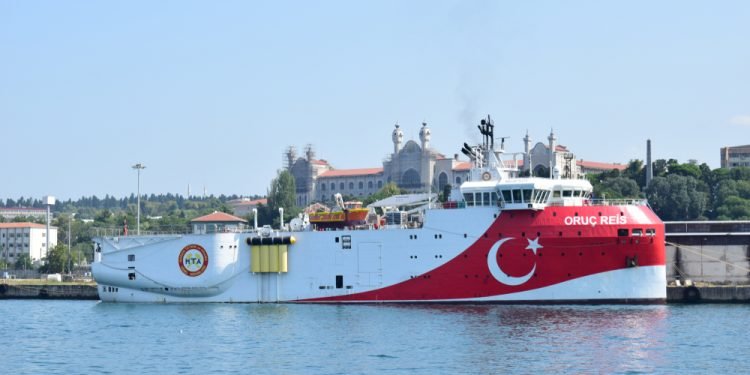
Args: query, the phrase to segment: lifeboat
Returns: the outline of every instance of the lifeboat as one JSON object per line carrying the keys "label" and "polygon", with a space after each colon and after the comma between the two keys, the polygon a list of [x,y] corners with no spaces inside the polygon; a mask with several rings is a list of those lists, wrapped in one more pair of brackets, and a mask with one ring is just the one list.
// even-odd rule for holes
{"label": "lifeboat", "polygon": [[318,229],[324,229],[353,228],[358,226],[367,224],[367,219],[370,209],[362,207],[362,202],[356,201],[343,202],[341,198],[340,194],[336,194],[336,199],[337,207],[333,211],[312,213],[309,215],[310,223],[314,225]]}

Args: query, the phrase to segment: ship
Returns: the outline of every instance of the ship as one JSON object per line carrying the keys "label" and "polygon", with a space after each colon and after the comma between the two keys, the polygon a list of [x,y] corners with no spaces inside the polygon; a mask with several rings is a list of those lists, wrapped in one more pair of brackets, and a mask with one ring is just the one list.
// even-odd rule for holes
{"label": "ship", "polygon": [[472,162],[470,178],[453,191],[447,201],[438,201],[435,194],[428,192],[393,196],[359,209],[353,222],[343,207],[340,213],[298,217],[277,227],[238,224],[222,219],[208,224],[198,221],[188,234],[107,235],[94,238],[95,255],[92,270],[102,302],[154,302],[158,303],[213,302],[262,303],[532,303],[544,304],[613,303],[662,303],[666,302],[665,226],[644,199],[608,200],[594,198],[589,180],[564,178],[555,167],[548,177],[523,176],[503,148],[495,148],[494,125],[489,116],[478,124],[483,142],[473,146],[464,143],[462,151]]}

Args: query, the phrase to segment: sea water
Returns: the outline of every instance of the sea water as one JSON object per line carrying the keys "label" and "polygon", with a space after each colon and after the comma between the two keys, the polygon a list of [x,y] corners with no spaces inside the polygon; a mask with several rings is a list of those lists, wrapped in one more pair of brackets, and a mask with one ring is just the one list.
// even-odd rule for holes
{"label": "sea water", "polygon": [[338,374],[393,374],[606,373],[750,373],[750,340],[747,333],[750,322],[750,305],[582,306],[421,305],[309,305],[287,304],[120,304],[80,301],[0,300],[1,373],[8,374]]}

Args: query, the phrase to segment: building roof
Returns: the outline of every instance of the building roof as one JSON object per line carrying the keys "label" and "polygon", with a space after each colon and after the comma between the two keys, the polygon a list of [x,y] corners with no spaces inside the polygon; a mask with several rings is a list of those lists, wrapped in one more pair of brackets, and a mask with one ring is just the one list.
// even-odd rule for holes
{"label": "building roof", "polygon": [[364,176],[375,175],[383,173],[383,167],[379,168],[370,168],[352,169],[348,169],[330,170],[323,173],[318,178],[344,177],[349,177]]}
{"label": "building roof", "polygon": [[[43,229],[47,227],[43,224],[40,224],[28,222],[21,222],[15,223],[0,223],[0,229],[13,228],[38,228]],[[57,229],[56,227],[50,226],[51,230],[52,228]]]}
{"label": "building roof", "polygon": [[627,165],[616,163],[612,163],[594,162],[590,161],[578,160],[577,163],[580,167],[585,168],[599,170],[609,170],[616,169],[621,171],[627,168]]}
{"label": "building roof", "polygon": [[464,162],[458,162],[453,168],[454,171],[462,171],[469,170],[473,167],[472,166],[471,162],[467,161],[462,161]]}
{"label": "building roof", "polygon": [[225,223],[230,222],[237,223],[242,222],[246,223],[247,221],[241,218],[222,212],[215,211],[213,213],[191,220],[191,223],[197,223],[195,222],[206,223]]}
{"label": "building roof", "polygon": [[266,205],[267,205],[267,198],[261,198],[263,199],[247,200],[238,200],[229,202],[232,206],[236,207],[243,206],[256,206],[261,204]]}
{"label": "building roof", "polygon": [[324,159],[321,159],[317,160],[313,160],[312,159],[311,164],[320,165],[329,165],[328,161]]}
{"label": "building roof", "polygon": [[46,209],[42,208],[38,208],[18,207],[13,207],[7,208],[0,208],[0,211],[25,211],[42,212],[46,212]]}

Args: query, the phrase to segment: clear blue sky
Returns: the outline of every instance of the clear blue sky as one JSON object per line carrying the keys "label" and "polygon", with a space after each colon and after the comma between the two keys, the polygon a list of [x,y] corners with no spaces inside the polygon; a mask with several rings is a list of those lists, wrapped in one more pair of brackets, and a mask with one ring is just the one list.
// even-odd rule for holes
{"label": "clear blue sky", "polygon": [[314,144],[318,155],[339,168],[378,167],[392,148],[390,136],[394,123],[401,124],[407,138],[416,139],[420,123],[425,119],[432,129],[434,147],[448,156],[457,152],[464,140],[479,140],[474,131],[476,122],[488,113],[494,116],[499,135],[511,137],[508,148],[519,151],[527,128],[534,141],[544,140],[553,127],[560,141],[585,160],[626,163],[629,159],[645,159],[645,139],[652,138],[655,158],[696,159],[718,168],[720,146],[750,144],[750,1],[447,1],[274,1],[270,2],[224,1],[131,1],[125,2],[0,0],[0,199],[50,195],[66,198],[94,195],[126,196],[136,190],[136,173],[129,167],[139,161],[147,165],[141,184],[142,193],[186,193],[188,183],[196,193],[205,185],[209,194],[264,194],[281,163],[286,146]]}

